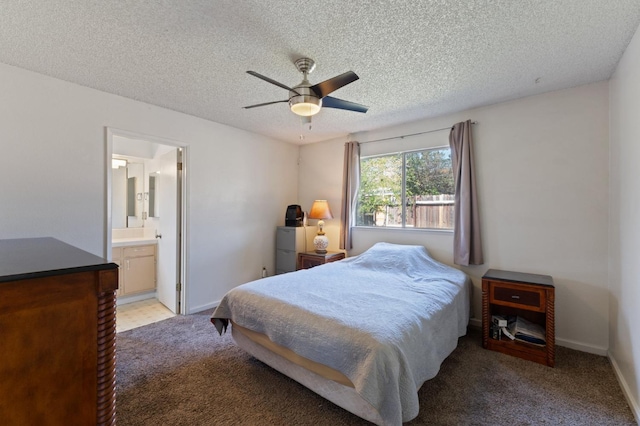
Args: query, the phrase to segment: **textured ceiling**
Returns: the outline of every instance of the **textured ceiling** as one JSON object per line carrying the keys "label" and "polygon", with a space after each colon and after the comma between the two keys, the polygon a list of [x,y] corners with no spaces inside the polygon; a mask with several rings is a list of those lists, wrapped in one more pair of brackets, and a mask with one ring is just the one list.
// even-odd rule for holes
{"label": "textured ceiling", "polygon": [[[315,142],[530,95],[608,79],[640,22],[640,0],[495,0],[473,1],[451,0],[416,1],[164,0],[31,0],[1,0],[0,5],[0,62],[294,143]],[[303,55],[315,59],[317,66],[309,79],[312,85],[352,69],[361,79],[332,93],[336,97],[370,106],[368,114],[326,108],[314,117],[309,131],[284,103],[246,110],[242,106],[288,98],[287,91],[245,73],[250,69],[292,87],[302,78],[292,62]]]}

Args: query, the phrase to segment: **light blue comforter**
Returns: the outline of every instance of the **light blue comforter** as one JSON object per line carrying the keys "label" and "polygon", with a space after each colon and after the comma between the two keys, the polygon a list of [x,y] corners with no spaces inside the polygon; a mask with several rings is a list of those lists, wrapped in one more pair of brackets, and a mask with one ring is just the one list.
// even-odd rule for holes
{"label": "light blue comforter", "polygon": [[398,425],[417,416],[419,407],[417,391],[425,381],[436,376],[443,360],[456,348],[459,337],[465,334],[469,319],[471,282],[464,273],[433,260],[424,247],[378,243],[361,255],[309,269],[262,279],[242,285],[228,292],[212,315],[212,320],[221,333],[230,320],[244,327],[266,335],[274,342],[302,356],[340,371],[352,381],[357,392],[377,410],[387,425]]}

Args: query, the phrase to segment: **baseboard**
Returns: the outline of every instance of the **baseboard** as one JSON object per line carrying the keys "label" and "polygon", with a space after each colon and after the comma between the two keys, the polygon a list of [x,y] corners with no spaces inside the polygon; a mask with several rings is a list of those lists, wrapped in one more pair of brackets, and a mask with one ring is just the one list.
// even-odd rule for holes
{"label": "baseboard", "polygon": [[191,307],[188,310],[187,314],[193,314],[206,310],[214,308],[218,306],[220,302],[220,300],[209,303],[208,304]]}
{"label": "baseboard", "polygon": [[590,345],[566,339],[556,338],[556,346],[560,346],[584,352],[602,356],[608,356],[608,349],[604,347]]}
{"label": "baseboard", "polygon": [[[602,356],[608,356],[608,349],[603,347],[595,346],[582,343],[574,341],[567,339],[556,338],[555,342],[556,346],[560,346],[565,347],[583,352],[590,353]],[[482,328],[482,320],[477,318],[471,318],[469,321],[469,326],[478,328]]]}
{"label": "baseboard", "polygon": [[128,296],[123,296],[117,297],[116,302],[117,306],[123,305],[149,299],[156,298],[156,291],[152,291],[150,292]]}
{"label": "baseboard", "polygon": [[635,418],[636,423],[640,424],[640,407],[637,401],[633,400],[631,392],[629,387],[621,372],[615,359],[611,354],[608,354],[608,358],[613,368],[616,377],[626,399]]}

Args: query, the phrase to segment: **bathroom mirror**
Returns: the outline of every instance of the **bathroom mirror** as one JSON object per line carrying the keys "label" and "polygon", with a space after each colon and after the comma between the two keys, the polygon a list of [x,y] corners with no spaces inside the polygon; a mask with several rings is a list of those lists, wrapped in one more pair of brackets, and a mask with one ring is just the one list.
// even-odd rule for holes
{"label": "bathroom mirror", "polygon": [[148,209],[149,217],[159,218],[158,199],[157,184],[158,186],[158,176],[159,172],[153,172],[149,174],[148,191]]}
{"label": "bathroom mirror", "polygon": [[127,177],[127,201],[126,203],[127,217],[136,217],[136,177]]}
{"label": "bathroom mirror", "polygon": [[123,228],[143,227],[144,195],[144,164],[125,159],[114,157],[114,161],[112,167],[112,228],[116,229]]}

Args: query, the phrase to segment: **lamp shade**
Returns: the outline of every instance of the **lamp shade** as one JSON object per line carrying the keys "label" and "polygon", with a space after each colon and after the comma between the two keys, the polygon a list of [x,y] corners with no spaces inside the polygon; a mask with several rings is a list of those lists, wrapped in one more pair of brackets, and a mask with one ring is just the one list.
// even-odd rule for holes
{"label": "lamp shade", "polygon": [[309,213],[309,219],[332,219],[333,217],[329,206],[327,200],[314,200],[313,204]]}

